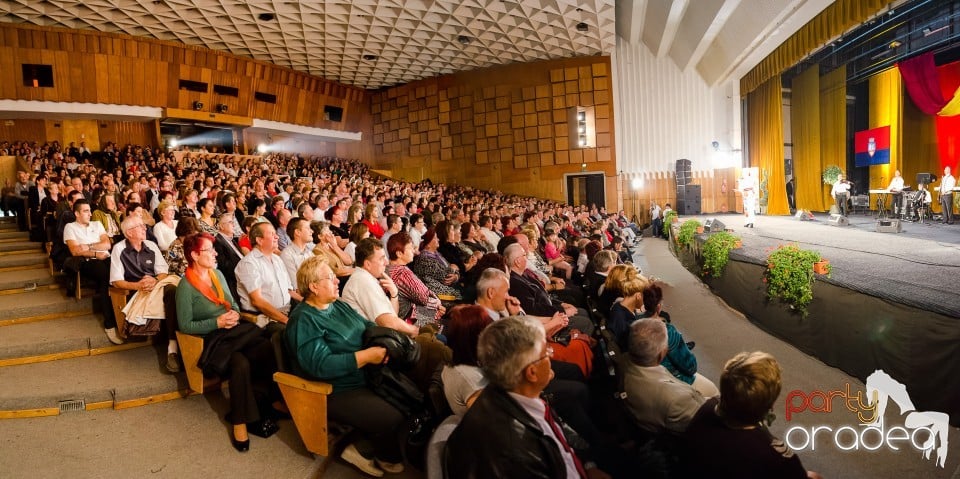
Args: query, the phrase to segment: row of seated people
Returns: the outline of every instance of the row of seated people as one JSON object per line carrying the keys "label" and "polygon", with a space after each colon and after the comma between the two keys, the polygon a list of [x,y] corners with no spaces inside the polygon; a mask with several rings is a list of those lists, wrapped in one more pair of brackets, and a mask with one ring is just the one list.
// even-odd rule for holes
{"label": "row of seated people", "polygon": [[[548,287],[562,290],[553,293],[559,293],[567,289],[560,278],[560,282],[551,282],[546,285],[540,282],[538,288],[535,282],[531,281],[524,282],[524,276],[537,277],[536,273],[527,274],[529,269],[525,267],[525,261],[531,252],[529,249],[522,246],[511,248],[513,242],[521,243],[520,236],[506,236],[514,240],[498,241],[498,243],[506,243],[505,247],[501,248],[504,254],[499,261],[504,265],[498,269],[499,262],[495,258],[498,253],[489,254],[476,260],[474,265],[485,264],[489,264],[493,265],[491,274],[495,271],[504,271],[503,275],[506,276],[506,271],[510,272],[507,291],[513,292],[515,284],[516,288],[517,299],[511,298],[508,300],[505,296],[502,308],[497,307],[488,309],[499,311],[504,311],[509,314],[511,309],[519,305],[523,306],[519,298],[523,298],[526,305],[532,311],[536,309],[550,306],[553,308],[552,315],[548,308],[545,315],[538,318],[538,324],[545,329],[544,338],[549,337],[551,341],[550,349],[555,352],[562,347],[569,347],[569,344],[574,344],[573,349],[575,350],[574,357],[591,353],[594,341],[590,334],[579,331],[568,331],[569,336],[565,339],[557,338],[555,334],[546,335],[546,330],[561,327],[558,329],[570,329],[569,326],[581,311],[569,304],[559,301],[555,298],[550,298],[548,293],[547,298],[543,297]],[[360,249],[364,252],[360,264],[364,267],[357,267],[350,276],[351,277],[360,270],[366,271],[373,283],[366,283],[368,287],[363,289],[364,293],[370,293],[372,291],[377,291],[375,285],[385,292],[381,295],[391,303],[389,307],[384,306],[382,299],[374,295],[373,297],[374,303],[380,302],[380,310],[369,308],[376,308],[376,305],[365,308],[358,303],[358,309],[365,312],[359,313],[370,323],[381,323],[393,326],[399,330],[412,334],[416,334],[417,328],[409,326],[415,326],[416,321],[411,318],[411,322],[407,322],[400,319],[400,307],[399,302],[393,300],[401,294],[398,282],[394,282],[390,275],[384,275],[384,270],[388,269],[386,265],[386,258],[388,255],[391,261],[391,266],[403,266],[402,262],[406,258],[414,256],[410,250],[410,246],[412,246],[412,238],[408,243],[405,237],[411,236],[406,234],[397,235],[398,232],[391,236],[397,236],[397,241],[394,241],[393,248],[390,247],[390,238],[387,239],[387,251],[382,251],[383,244],[378,242],[368,241],[366,243],[360,242],[367,246]],[[246,308],[242,306],[243,293],[238,293],[241,298],[240,305],[235,304],[231,306],[233,311],[237,310],[236,306],[241,306],[241,309],[259,309],[264,316],[263,320],[271,321],[277,327],[284,319],[291,320],[295,317],[294,311],[301,307],[299,304],[284,314],[282,308],[289,308],[292,304],[297,302],[304,297],[309,297],[305,293],[310,290],[310,284],[306,290],[300,287],[294,288],[293,284],[303,283],[290,281],[286,290],[286,298],[282,290],[278,296],[282,298],[271,303],[269,300],[266,301],[269,305],[260,304],[261,308]],[[379,462],[368,458],[373,458],[376,454],[371,454],[369,450],[364,450],[363,447],[354,447],[347,449],[344,453],[344,457],[350,462],[363,469],[371,470],[375,472],[385,470],[396,469],[398,463],[391,461],[396,459],[395,455],[386,452]],[[256,228],[252,228],[250,238],[258,251],[262,253],[265,258],[279,250],[278,245],[278,239],[275,232],[271,232],[269,228],[263,223],[255,223]],[[570,377],[572,381],[586,384],[583,377],[591,375],[589,369],[592,365],[591,359],[585,358],[579,365],[575,360],[571,362],[563,361],[553,361],[557,366],[554,368],[560,370],[557,374],[564,377]],[[307,231],[313,228],[309,228],[310,224],[304,221],[299,221],[296,228],[288,229],[287,236],[301,239],[305,239]],[[199,249],[185,248],[185,256],[189,265],[191,258],[195,261],[202,255],[209,255],[208,251],[211,246],[202,245]],[[251,414],[247,414],[233,420],[245,424],[248,422],[255,424],[253,431],[256,433],[271,429],[269,427],[263,426],[261,421],[246,421],[254,416]],[[121,224],[121,229],[125,235],[128,234],[128,228],[131,235],[135,237],[144,229],[139,225],[132,224],[137,220],[133,219],[130,223]],[[601,459],[605,455],[601,453],[596,455],[599,463],[612,470],[617,470],[617,458],[611,459]],[[565,415],[570,417],[567,422],[581,422],[579,429],[585,431],[584,435],[591,436],[589,424],[585,425],[582,421],[578,421],[576,412],[569,412]],[[231,328],[223,328],[229,324],[237,325],[236,319],[230,315],[221,319],[218,314],[216,324],[223,329],[233,329]],[[289,271],[282,270],[277,268],[277,263],[271,258],[270,263],[274,270],[273,272],[279,280],[285,272],[288,279],[290,275]],[[234,434],[234,441],[240,448],[249,446],[243,446],[243,438],[245,435],[235,427]],[[481,294],[489,294],[490,288],[482,288],[478,285],[474,287],[477,292],[477,296],[476,301],[478,305],[482,304]],[[381,252],[380,259],[373,261],[368,261],[370,249]],[[576,405],[576,401],[571,401],[562,406],[557,406],[558,411],[562,409],[577,411],[576,407],[571,406],[571,403]],[[334,379],[325,375],[329,373],[323,372],[323,376],[312,374],[305,374],[306,376],[321,379]],[[98,252],[99,247],[94,247],[89,249],[94,251],[92,258],[97,258],[105,256]],[[587,319],[587,322],[580,324],[580,329],[589,331],[592,326]],[[322,282],[328,282],[336,286],[338,281],[328,277],[319,281]],[[435,232],[432,238],[427,241],[427,245],[434,242],[435,238],[439,244],[439,234]],[[449,243],[449,239],[455,237],[455,232],[452,230],[448,230],[446,235]],[[277,303],[281,304],[276,313],[269,307]],[[380,353],[378,352],[371,358],[360,358],[372,362],[376,362],[376,356]],[[601,436],[601,439],[596,440],[593,444],[603,444],[602,434],[593,436]],[[227,283],[226,278],[221,279],[217,278],[221,286]],[[437,305],[436,311],[440,312],[443,307],[442,303],[441,305]],[[340,418],[345,422],[350,423],[350,417],[345,418]],[[526,238],[529,244],[531,239],[528,235],[520,235]],[[235,410],[241,410],[245,408],[235,405]],[[270,325],[266,325],[265,331],[271,331]],[[382,264],[383,268],[378,271],[377,264]],[[392,269],[403,272],[402,268],[396,267]],[[424,246],[424,250],[430,252],[429,246]],[[321,228],[319,239],[323,237],[323,231]],[[307,255],[303,255],[307,258],[312,258],[317,256]],[[489,268],[485,268],[480,271],[484,274]],[[273,332],[284,328],[274,327]],[[501,312],[494,319],[504,316]],[[260,374],[256,377],[268,377],[264,374]],[[330,269],[330,276],[337,276],[332,274],[334,270]],[[251,409],[249,400],[246,409]],[[475,276],[479,282],[481,274]],[[182,319],[179,326],[184,329]],[[370,300],[370,294],[363,296]],[[331,410],[331,417],[337,416]],[[196,252],[198,254],[197,258],[192,257]],[[582,343],[584,346],[577,347],[578,343]],[[219,263],[219,257],[213,259]],[[231,291],[228,286],[224,291]],[[237,381],[241,386],[244,381]],[[190,317],[196,318],[196,315],[188,315]],[[109,311],[111,308],[105,308],[104,311]],[[243,397],[243,394],[237,394],[238,397]],[[89,254],[81,251],[81,255]],[[362,356],[368,356],[372,353],[368,353]],[[421,237],[421,244],[423,244],[422,240],[426,238]],[[565,345],[562,343],[568,341],[570,342]],[[535,239],[532,244],[537,244]],[[322,244],[318,240],[316,244]],[[560,275],[566,275],[562,271]],[[572,394],[574,398],[578,394]],[[257,409],[263,409],[259,405]],[[185,241],[189,236],[182,239]],[[215,240],[209,242],[214,244]],[[325,257],[323,262],[327,262]],[[185,277],[189,278],[189,273]],[[281,285],[281,290],[285,288]],[[436,313],[434,313],[434,318],[436,318]],[[229,377],[233,377],[231,372]],[[226,237],[231,236],[227,233]],[[510,307],[506,306],[509,302]],[[224,231],[218,231],[219,234]],[[409,316],[404,315],[406,319]],[[334,395],[336,397],[336,388]],[[241,416],[239,412],[236,415]],[[592,470],[597,468],[588,468]],[[388,282],[387,278],[391,278]],[[560,339],[560,342],[555,341]],[[128,283],[135,283],[131,281]]]}

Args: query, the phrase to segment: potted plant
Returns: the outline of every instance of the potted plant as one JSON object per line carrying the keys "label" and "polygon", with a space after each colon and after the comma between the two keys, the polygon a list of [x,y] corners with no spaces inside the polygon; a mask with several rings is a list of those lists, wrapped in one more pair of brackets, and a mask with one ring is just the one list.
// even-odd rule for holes
{"label": "potted plant", "polygon": [[832,185],[838,181],[839,177],[842,173],[842,171],[840,167],[836,165],[830,165],[825,168],[822,174],[823,183],[827,185]]}
{"label": "potted plant", "polygon": [[[767,294],[770,299],[775,298],[790,305],[793,309],[806,316],[807,307],[813,298],[812,288],[815,277],[813,264],[822,260],[820,253],[816,251],[802,249],[796,244],[780,246],[768,256],[763,280],[766,284]],[[827,264],[826,269],[828,274],[831,268]]]}
{"label": "potted plant", "polygon": [[670,231],[670,225],[679,221],[677,215],[677,210],[670,210],[663,215],[663,235],[666,236]]}
{"label": "potted plant", "polygon": [[692,243],[694,234],[696,234],[698,230],[702,233],[702,225],[697,219],[690,219],[681,224],[677,238],[678,245],[689,247]]}
{"label": "potted plant", "polygon": [[723,270],[728,261],[730,250],[738,248],[742,245],[741,238],[725,231],[721,231],[710,235],[702,246],[701,253],[703,260],[702,274],[718,278],[722,275]]}

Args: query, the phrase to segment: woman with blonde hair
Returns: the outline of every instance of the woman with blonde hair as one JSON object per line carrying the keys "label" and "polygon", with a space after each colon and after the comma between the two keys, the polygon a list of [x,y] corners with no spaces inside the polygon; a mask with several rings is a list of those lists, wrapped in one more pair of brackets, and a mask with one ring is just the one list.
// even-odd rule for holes
{"label": "woman with blonde hair", "polygon": [[642,277],[633,265],[623,264],[619,264],[610,269],[599,296],[598,303],[598,307],[602,311],[609,312],[617,299],[624,297],[622,286],[625,282]]}

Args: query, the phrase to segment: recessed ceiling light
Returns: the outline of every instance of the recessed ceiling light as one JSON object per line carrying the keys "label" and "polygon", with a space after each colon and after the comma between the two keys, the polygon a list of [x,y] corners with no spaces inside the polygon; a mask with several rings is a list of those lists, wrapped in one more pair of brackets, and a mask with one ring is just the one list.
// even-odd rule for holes
{"label": "recessed ceiling light", "polygon": [[581,22],[576,25],[576,29],[581,32],[585,32],[589,30],[589,28],[588,24],[584,22]]}
{"label": "recessed ceiling light", "polygon": [[363,60],[370,61],[376,60],[378,58],[377,55],[370,54],[366,54],[362,56]]}
{"label": "recessed ceiling light", "polygon": [[258,19],[261,21],[271,21],[275,18],[274,14],[270,13],[262,13],[258,15]]}
{"label": "recessed ceiling light", "polygon": [[459,35],[457,39],[461,44],[466,45],[472,42],[472,38],[468,36],[464,35]]}

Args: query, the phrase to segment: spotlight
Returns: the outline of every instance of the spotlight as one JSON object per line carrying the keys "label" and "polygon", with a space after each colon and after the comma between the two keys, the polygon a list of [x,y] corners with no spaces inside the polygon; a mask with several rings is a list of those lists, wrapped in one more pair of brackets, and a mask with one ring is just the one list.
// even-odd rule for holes
{"label": "spotlight", "polygon": [[169,142],[170,149],[171,148],[176,148],[178,144],[178,141],[176,137],[173,137]]}
{"label": "spotlight", "polygon": [[276,17],[271,13],[262,13],[258,15],[258,20],[266,22],[271,21]]}
{"label": "spotlight", "polygon": [[227,113],[228,111],[228,106],[225,104],[217,104],[216,107],[216,111],[219,113]]}
{"label": "spotlight", "polygon": [[470,44],[472,40],[471,37],[464,35],[459,35],[457,39],[461,44],[465,45]]}
{"label": "spotlight", "polygon": [[370,61],[376,60],[378,58],[377,55],[370,54],[366,54],[362,56],[363,60]]}
{"label": "spotlight", "polygon": [[635,190],[640,190],[643,185],[643,179],[639,177],[634,177],[631,181],[631,187]]}
{"label": "spotlight", "polygon": [[576,25],[576,29],[581,32],[586,32],[590,29],[589,28],[588,24],[584,22],[581,22]]}
{"label": "spotlight", "polygon": [[203,109],[204,107],[204,103],[201,101],[194,101],[192,105],[194,110],[196,110],[198,111]]}
{"label": "spotlight", "polygon": [[265,153],[267,150],[267,145],[263,143],[262,143],[258,145],[257,150],[260,153]]}

